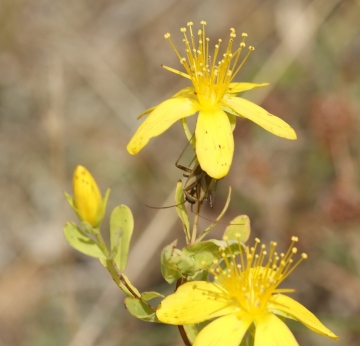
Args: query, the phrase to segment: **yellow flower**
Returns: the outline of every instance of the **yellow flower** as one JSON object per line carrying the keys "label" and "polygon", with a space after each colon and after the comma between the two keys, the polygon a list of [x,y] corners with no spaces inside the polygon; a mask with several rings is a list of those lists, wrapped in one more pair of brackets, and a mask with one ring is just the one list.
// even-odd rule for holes
{"label": "yellow flower", "polygon": [[107,201],[109,193],[109,189],[103,199],[100,192],[100,191],[94,179],[90,173],[85,167],[78,165],[75,170],[73,176],[73,186],[74,198],[66,194],[67,199],[81,221],[84,221],[88,223],[93,227],[98,227],[104,216]]}
{"label": "yellow flower", "polygon": [[281,318],[288,318],[297,320],[316,333],[335,339],[339,338],[323,325],[312,313],[299,303],[291,298],[282,294],[295,291],[291,289],[279,289],[278,287],[283,280],[290,275],[303,259],[307,257],[304,253],[296,263],[293,262],[293,257],[297,250],[294,245],[298,238],[293,237],[291,245],[286,253],[279,254],[275,251],[276,243],[272,241],[268,253],[265,245],[259,245],[260,241],[256,239],[255,246],[240,253],[239,257],[223,255],[223,261],[215,263],[215,268],[210,271],[215,277],[215,282],[195,281],[186,283],[178,288],[176,292],[163,300],[157,312],[158,319],[162,322],[176,325],[193,324],[216,318],[199,332],[193,346],[238,346],[251,325],[255,326],[255,346],[287,346],[298,345],[293,335]]}
{"label": "yellow flower", "polygon": [[224,54],[220,56],[221,39],[215,46],[215,53],[211,56],[209,50],[209,40],[205,34],[205,28],[206,22],[201,22],[202,29],[198,31],[198,44],[196,45],[191,21],[188,25],[190,33],[189,38],[184,27],[180,30],[184,34],[185,58],[180,54],[170,39],[170,34],[165,35],[186,71],[185,73],[166,66],[164,68],[181,76],[191,80],[193,86],[181,90],[169,99],[152,108],[145,111],[140,116],[150,113],[138,129],[128,144],[126,149],[132,154],[136,154],[148,143],[150,139],[159,135],[165,131],[178,120],[188,117],[198,112],[199,114],[195,128],[196,152],[201,168],[212,178],[219,179],[227,175],[232,162],[234,147],[233,131],[236,120],[235,116],[247,118],[275,135],[289,139],[296,139],[296,133],[288,124],[259,106],[245,99],[237,97],[238,93],[268,85],[268,83],[234,83],[233,80],[254,48],[250,46],[246,55],[241,61],[240,57],[245,44],[246,34],[242,34],[242,42],[233,52],[233,41],[236,36],[235,29],[230,29],[230,38]]}

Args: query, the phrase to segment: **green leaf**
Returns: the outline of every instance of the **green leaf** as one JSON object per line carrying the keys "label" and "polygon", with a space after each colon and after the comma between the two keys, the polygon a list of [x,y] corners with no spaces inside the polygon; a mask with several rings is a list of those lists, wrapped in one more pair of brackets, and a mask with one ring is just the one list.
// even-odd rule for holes
{"label": "green leaf", "polygon": [[225,236],[230,240],[237,240],[244,243],[247,241],[250,235],[251,230],[250,225],[250,220],[248,216],[246,215],[239,215],[232,220],[225,230],[224,234],[224,238]]}
{"label": "green leaf", "polygon": [[121,281],[121,285],[120,287],[127,296],[132,297],[140,297],[141,295],[137,288],[131,283],[128,277],[124,274],[123,275],[122,273],[120,283]]}
{"label": "green leaf", "polygon": [[165,298],[165,296],[157,292],[152,291],[150,292],[143,292],[141,295],[141,300],[148,302],[149,301],[156,298]]}
{"label": "green leaf", "polygon": [[65,224],[64,231],[64,235],[69,244],[78,251],[90,256],[101,259],[109,259],[103,252],[97,243],[85,233],[78,228],[74,223],[69,223],[69,222]]}
{"label": "green leaf", "polygon": [[129,250],[130,242],[133,231],[134,225],[134,221],[132,213],[130,209],[125,205],[120,205],[113,210],[110,219],[110,235],[111,251],[113,259],[120,272],[123,272],[126,266]]}
{"label": "green leaf", "polygon": [[159,321],[156,316],[156,312],[148,305],[144,302],[137,298],[126,297],[124,302],[126,307],[130,314],[139,319],[149,322],[159,322]]}
{"label": "green leaf", "polygon": [[193,260],[185,254],[179,249],[176,249],[177,241],[175,241],[168,245],[162,250],[161,257],[161,271],[163,276],[166,281],[170,284],[182,277],[186,277],[194,275],[195,264]]}
{"label": "green leaf", "polygon": [[179,180],[177,184],[177,186],[175,196],[175,200],[177,213],[182,222],[185,235],[187,241],[190,241],[190,232],[189,217],[186,208],[182,182]]}
{"label": "green leaf", "polygon": [[194,260],[195,264],[195,271],[203,270],[204,268],[208,268],[212,266],[214,260],[220,260],[224,251],[228,254],[234,254],[241,253],[242,249],[237,240],[235,242],[234,240],[224,241],[213,239],[188,246],[183,249],[183,253],[187,255]]}

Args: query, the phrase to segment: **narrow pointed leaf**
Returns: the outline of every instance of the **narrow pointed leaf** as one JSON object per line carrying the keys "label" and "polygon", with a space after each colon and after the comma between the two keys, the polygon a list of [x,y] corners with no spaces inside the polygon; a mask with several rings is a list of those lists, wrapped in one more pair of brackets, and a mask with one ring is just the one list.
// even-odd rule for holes
{"label": "narrow pointed leaf", "polygon": [[182,182],[178,180],[175,197],[176,209],[178,215],[182,222],[185,235],[186,239],[190,242],[190,231],[189,218],[186,207],[185,206],[185,201]]}
{"label": "narrow pointed leaf", "polygon": [[222,217],[225,213],[229,205],[231,198],[231,191],[232,191],[231,187],[229,187],[229,191],[227,199],[223,209],[219,215],[212,224],[211,224],[196,238],[197,242],[200,242],[210,231]]}

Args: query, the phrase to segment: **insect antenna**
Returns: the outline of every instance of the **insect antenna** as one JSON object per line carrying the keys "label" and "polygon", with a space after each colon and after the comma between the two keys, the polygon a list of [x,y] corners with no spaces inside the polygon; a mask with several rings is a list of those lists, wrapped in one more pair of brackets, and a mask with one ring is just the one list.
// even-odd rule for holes
{"label": "insect antenna", "polygon": [[151,206],[147,204],[143,204],[147,207],[153,209],[168,209],[179,206],[180,205],[181,205],[185,204],[186,200],[184,202],[172,205],[166,206],[157,207],[155,206]]}

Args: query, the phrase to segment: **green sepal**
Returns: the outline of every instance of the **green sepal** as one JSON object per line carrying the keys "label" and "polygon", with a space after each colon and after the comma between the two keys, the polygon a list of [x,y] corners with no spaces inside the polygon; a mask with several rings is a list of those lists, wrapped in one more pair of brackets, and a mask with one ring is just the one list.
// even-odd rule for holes
{"label": "green sepal", "polygon": [[134,221],[132,213],[129,207],[125,205],[120,205],[115,208],[112,212],[110,218],[110,233],[111,255],[116,265],[120,272],[123,272],[126,266],[128,257],[130,242],[133,231],[134,225]]}
{"label": "green sepal", "polygon": [[244,243],[249,239],[250,234],[251,230],[250,225],[250,220],[248,216],[246,215],[240,215],[236,217],[235,217],[226,228],[224,233],[224,237],[227,237],[227,239],[232,240],[237,240]]}
{"label": "green sepal", "polygon": [[240,346],[244,346],[255,345],[255,333],[256,329],[255,324],[251,324],[247,332],[246,333],[246,337],[244,337],[240,344]]}
{"label": "green sepal", "polygon": [[[182,118],[181,121],[187,139],[194,149],[195,151],[196,145],[196,139],[194,134],[192,133],[191,132],[187,123],[187,118]],[[182,96],[184,96],[188,98],[193,98],[194,94],[195,91],[193,87],[189,87],[189,88],[182,89],[178,94],[182,93]],[[177,94],[176,94],[172,97],[177,97]]]}
{"label": "green sepal", "polygon": [[99,224],[101,223],[102,219],[103,219],[105,214],[106,208],[110,193],[110,189],[107,189],[101,203],[101,207],[100,205],[98,213],[99,219]]}
{"label": "green sepal", "polygon": [[189,340],[191,344],[194,344],[196,338],[200,331],[211,322],[209,321],[205,321],[197,324],[193,324],[183,325],[184,329]]}
{"label": "green sepal", "polygon": [[[107,189],[107,190],[99,206],[98,213],[97,211],[99,221],[97,227],[96,226],[95,229],[99,227],[98,226],[101,222],[103,218],[105,213],[106,207],[110,193],[110,189]],[[86,222],[91,228],[95,228],[90,225],[90,224],[85,221],[83,221],[83,219],[80,212],[79,211],[75,206],[74,202],[74,198],[70,195],[68,193],[64,192],[66,199],[77,216],[80,221],[84,222]],[[91,229],[89,233],[95,234],[97,232],[92,232]]]}
{"label": "green sepal", "polygon": [[98,235],[100,234],[100,229],[97,227],[95,227],[95,228],[86,221],[81,221],[82,230],[87,234]]}
{"label": "green sepal", "polygon": [[110,259],[104,253],[99,246],[91,237],[81,230],[78,226],[73,223],[69,222],[65,224],[64,231],[64,235],[69,244],[78,251],[83,253],[89,256],[105,260]]}
{"label": "green sepal", "polygon": [[74,209],[74,204],[73,197],[67,193],[65,192],[64,192],[66,199],[72,208]]}
{"label": "green sepal", "polygon": [[178,215],[182,222],[185,235],[187,241],[190,241],[190,231],[189,218],[186,207],[185,206],[185,199],[183,189],[183,185],[180,179],[177,183],[177,186],[175,196],[176,210]]}
{"label": "green sepal", "polygon": [[180,278],[185,277],[191,276],[195,274],[195,265],[194,260],[185,254],[181,250],[176,248],[177,243],[176,239],[174,242],[168,245],[162,250],[161,257],[161,271],[163,276],[166,281],[170,284],[174,282]]}
{"label": "green sepal", "polygon": [[[71,209],[74,210],[75,213],[78,218],[81,222],[81,225],[84,229],[86,233],[93,234],[97,234],[96,229],[95,229],[86,221],[82,221],[81,215],[80,214],[78,210],[75,206],[74,202],[74,198],[66,192],[64,192],[66,200],[67,200],[70,205]],[[98,227],[97,230],[99,231]]]}
{"label": "green sepal", "polygon": [[68,193],[64,192],[66,199],[75,213],[79,220],[81,221],[82,219],[81,215],[77,208],[75,206],[74,202],[74,198],[70,195]]}
{"label": "green sepal", "polygon": [[199,329],[196,324],[188,324],[190,325],[185,325],[183,326],[185,330],[188,340],[193,344],[200,330]]}
{"label": "green sepal", "polygon": [[237,114],[233,111],[230,109],[226,107],[222,107],[223,109],[226,113],[229,119],[232,131],[234,131],[236,126],[236,118]]}
{"label": "green sepal", "polygon": [[161,322],[157,319],[156,312],[152,308],[143,301],[137,298],[127,297],[124,301],[126,309],[130,312],[129,313],[135,317],[144,321],[151,322]]}
{"label": "green sepal", "polygon": [[209,240],[188,246],[183,249],[183,253],[195,261],[195,272],[208,268],[212,266],[214,260],[221,260],[224,250],[226,254],[236,254],[242,251],[241,245],[239,245],[238,241],[231,240],[227,241],[213,239]]}

